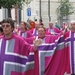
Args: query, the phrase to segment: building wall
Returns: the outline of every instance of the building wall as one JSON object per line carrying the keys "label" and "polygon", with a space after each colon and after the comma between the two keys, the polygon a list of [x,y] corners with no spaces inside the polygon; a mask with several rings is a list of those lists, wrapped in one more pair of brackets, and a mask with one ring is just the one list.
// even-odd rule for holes
{"label": "building wall", "polygon": [[[39,4],[40,0],[34,0],[28,5],[24,5],[22,10],[21,11],[21,21],[27,21],[28,19],[28,18],[34,21],[36,18],[39,22],[40,16],[40,2]],[[43,21],[45,26],[48,27],[49,20],[48,11],[48,0],[41,0],[41,13],[42,19]],[[50,13],[51,21],[55,22],[57,19],[56,10],[58,6],[59,5],[58,0],[50,0]],[[1,13],[0,17],[0,21],[4,18],[5,18],[7,14],[7,12],[5,16],[5,10],[4,9],[0,9],[0,15]],[[30,7],[31,9],[31,16],[29,16],[31,17],[27,16],[27,8]],[[13,8],[11,12],[12,13],[12,17],[15,21],[15,11]],[[71,14],[73,15],[70,15],[70,20],[71,20],[75,19],[75,14]],[[75,8],[75,0],[70,0],[70,1],[74,6]],[[19,19],[19,14],[18,13],[20,12],[17,12],[17,19]]]}
{"label": "building wall", "polygon": [[[28,18],[34,21],[35,18],[36,20],[39,16],[39,2],[35,0],[34,0],[28,5],[24,5],[22,12],[22,20],[27,21]],[[31,8],[31,16],[27,16],[27,8]]]}
{"label": "building wall", "polygon": [[2,19],[2,9],[0,9],[0,22]]}
{"label": "building wall", "polygon": [[[42,1],[41,5],[42,7],[41,12],[42,10],[41,14],[42,12],[42,18],[44,23],[47,28],[48,26],[49,19],[48,14],[48,0],[40,0]],[[50,0],[50,13],[51,21],[54,22],[58,19],[57,18],[56,10],[59,5],[58,0]],[[71,16],[70,14],[69,21],[70,23],[70,19],[71,20],[75,19],[74,15],[75,15],[75,14],[72,14]],[[75,0],[70,0],[70,1],[73,5],[75,8]]]}

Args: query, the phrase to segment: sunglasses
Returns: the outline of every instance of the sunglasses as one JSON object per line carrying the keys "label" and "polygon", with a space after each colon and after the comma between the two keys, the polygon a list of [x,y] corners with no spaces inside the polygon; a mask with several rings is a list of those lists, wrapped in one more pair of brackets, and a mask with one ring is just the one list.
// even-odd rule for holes
{"label": "sunglasses", "polygon": [[6,27],[7,28],[11,26],[7,24],[8,25],[2,25],[2,28]]}

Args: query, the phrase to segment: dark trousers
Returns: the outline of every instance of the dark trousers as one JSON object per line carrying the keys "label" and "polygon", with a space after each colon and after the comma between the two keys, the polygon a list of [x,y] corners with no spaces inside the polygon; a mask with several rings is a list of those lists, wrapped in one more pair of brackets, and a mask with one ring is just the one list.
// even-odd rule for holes
{"label": "dark trousers", "polygon": [[71,75],[75,75],[75,74],[71,74]]}

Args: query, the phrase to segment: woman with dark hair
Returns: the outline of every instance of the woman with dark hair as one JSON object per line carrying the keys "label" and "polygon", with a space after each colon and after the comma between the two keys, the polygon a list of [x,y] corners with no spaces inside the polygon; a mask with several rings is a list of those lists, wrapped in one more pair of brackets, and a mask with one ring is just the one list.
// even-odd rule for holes
{"label": "woman with dark hair", "polygon": [[0,75],[35,75],[29,70],[32,70],[34,68],[29,66],[35,63],[30,64],[26,64],[29,58],[32,59],[33,61],[33,57],[31,54],[32,57],[31,58],[29,57],[28,59],[29,53],[30,53],[34,52],[31,50],[34,50],[33,47],[32,47],[21,37],[14,34],[13,35],[14,25],[14,21],[10,18],[5,18],[7,19],[3,19],[1,25],[2,23],[2,27],[3,29],[4,35],[0,37]]}

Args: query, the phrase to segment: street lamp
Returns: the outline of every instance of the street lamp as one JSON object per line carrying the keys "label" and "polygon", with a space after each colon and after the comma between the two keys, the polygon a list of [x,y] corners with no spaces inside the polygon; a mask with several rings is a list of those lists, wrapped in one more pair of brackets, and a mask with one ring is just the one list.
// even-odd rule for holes
{"label": "street lamp", "polygon": [[40,15],[40,19],[42,19],[41,14],[41,0],[39,2],[39,3]]}
{"label": "street lamp", "polygon": [[50,12],[50,0],[48,0],[48,11],[49,21],[51,21]]}

